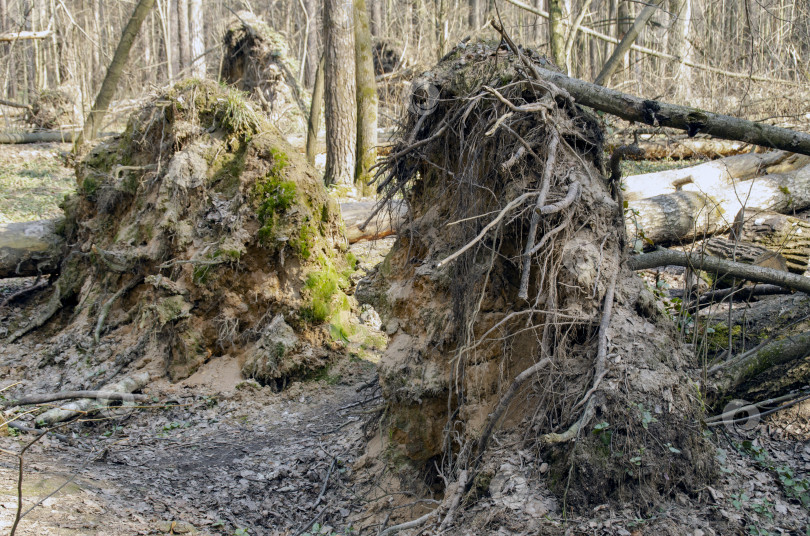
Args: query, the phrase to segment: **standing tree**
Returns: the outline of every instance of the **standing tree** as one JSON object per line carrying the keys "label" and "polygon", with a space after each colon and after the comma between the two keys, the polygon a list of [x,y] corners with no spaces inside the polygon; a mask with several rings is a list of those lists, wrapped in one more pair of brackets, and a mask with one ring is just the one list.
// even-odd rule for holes
{"label": "standing tree", "polygon": [[189,38],[190,29],[189,24],[189,0],[177,0],[178,35],[179,51],[179,66],[181,70],[188,67],[190,63],[191,48]]}
{"label": "standing tree", "polygon": [[202,0],[189,0],[189,12],[191,41],[190,39],[191,49],[190,59],[191,63],[191,75],[198,78],[205,78],[206,74],[205,48],[204,31],[204,15],[202,7]]}
{"label": "standing tree", "polygon": [[355,170],[356,125],[356,87],[354,53],[353,8],[353,0],[324,0],[325,64],[325,94],[326,140],[327,156],[324,180],[327,185],[336,184],[352,184]]}
{"label": "standing tree", "polygon": [[357,86],[357,159],[355,177],[355,181],[361,189],[366,190],[370,178],[369,171],[376,161],[378,99],[372,52],[372,41],[368,13],[365,0],[354,0],[356,78]]}
{"label": "standing tree", "polygon": [[90,113],[85,121],[83,131],[77,140],[77,147],[85,140],[95,139],[101,121],[106,113],[113,98],[118,84],[128,59],[130,50],[145,18],[155,3],[155,0],[139,0],[124,30],[116,51]]}

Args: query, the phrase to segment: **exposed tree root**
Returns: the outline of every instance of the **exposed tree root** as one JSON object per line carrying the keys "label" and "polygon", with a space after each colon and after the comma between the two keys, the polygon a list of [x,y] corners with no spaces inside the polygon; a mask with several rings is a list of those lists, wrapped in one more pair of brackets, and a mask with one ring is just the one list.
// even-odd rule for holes
{"label": "exposed tree root", "polygon": [[98,318],[94,332],[94,340],[95,344],[98,344],[103,327],[110,310],[115,301],[127,293],[134,288],[144,280],[144,276],[140,275],[134,278],[124,286],[119,289],[111,298],[104,303],[99,312]]}
{"label": "exposed tree root", "polygon": [[28,333],[44,325],[62,306],[60,285],[56,283],[52,294],[48,302],[40,313],[30,322],[24,327],[12,334],[8,339],[9,344],[13,343]]}

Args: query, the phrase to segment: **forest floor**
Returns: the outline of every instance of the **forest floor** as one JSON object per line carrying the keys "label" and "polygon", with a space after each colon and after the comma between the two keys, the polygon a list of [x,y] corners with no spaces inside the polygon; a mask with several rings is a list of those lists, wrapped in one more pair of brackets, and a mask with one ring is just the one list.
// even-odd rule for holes
{"label": "forest floor", "polygon": [[[18,461],[13,455],[37,437],[29,433],[0,437],[0,519],[0,532],[8,534],[17,510],[17,486],[21,483],[24,514],[17,535],[55,535],[208,534],[227,535],[378,534],[382,527],[422,515],[438,497],[412,497],[392,484],[378,464],[381,402],[375,367],[382,350],[360,351],[347,344],[346,358],[314,377],[295,383],[280,393],[241,378],[238,362],[225,356],[211,360],[187,380],[173,384],[162,378],[144,390],[154,401],[139,408],[68,424],[41,438],[25,453],[21,482]],[[693,534],[810,534],[810,518],[799,498],[810,474],[810,404],[805,403],[766,418],[746,434],[714,428],[720,474],[712,485],[689,496],[679,493],[653,515],[641,513],[645,505],[599,506],[591,512],[572,516],[544,487],[527,490],[527,483],[543,476],[543,460],[531,452],[503,460],[487,494],[465,505],[468,525],[452,534]],[[0,221],[33,219],[58,215],[57,201],[72,188],[72,173],[60,164],[59,155],[67,146],[5,146],[0,153]],[[353,246],[363,268],[368,271],[382,259],[393,239]],[[1,356],[3,362],[13,357],[16,371],[39,366],[38,355]],[[26,282],[8,279],[0,289],[0,298]],[[510,453],[508,435],[494,451],[494,459]],[[538,508],[534,515],[523,516],[529,494]],[[22,378],[6,374],[0,380],[2,388]],[[25,388],[39,392],[33,383]]]}

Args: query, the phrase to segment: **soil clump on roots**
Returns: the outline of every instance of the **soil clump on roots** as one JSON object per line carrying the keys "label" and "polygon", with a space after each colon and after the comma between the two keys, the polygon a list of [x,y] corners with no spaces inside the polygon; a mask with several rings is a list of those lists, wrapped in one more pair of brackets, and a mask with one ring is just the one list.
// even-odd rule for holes
{"label": "soil clump on roots", "polygon": [[[330,201],[316,174],[239,92],[211,82],[190,80],[158,95],[132,116],[124,135],[93,147],[76,161],[78,193],[63,204],[66,215],[62,231],[68,244],[58,276],[23,309],[5,319],[4,366],[7,376],[29,379],[43,390],[94,389],[135,370],[176,381],[187,377],[211,358],[227,355],[239,361],[243,375],[275,388],[326,366],[334,356],[328,322],[338,323],[348,304],[345,293],[351,273],[337,205]],[[16,370],[29,354],[39,355],[39,366]]]}
{"label": "soil clump on roots", "polygon": [[[403,196],[410,213],[389,256],[356,295],[375,304],[392,338],[380,366],[380,379],[387,405],[384,421],[387,459],[405,488],[445,493],[444,504],[423,522],[451,527],[461,497],[467,506],[487,496],[493,504],[480,514],[492,520],[494,510],[541,520],[550,510],[589,509],[607,503],[634,503],[644,512],[676,493],[694,494],[714,472],[713,448],[702,436],[700,391],[687,372],[690,359],[649,289],[624,265],[623,206],[619,190],[605,178],[601,123],[562,90],[533,75],[532,64],[549,64],[531,51],[492,42],[469,42],[454,49],[434,68],[415,81],[416,91],[397,146],[378,174],[378,187],[385,200]],[[556,504],[541,501],[534,492],[548,485],[556,496]],[[509,502],[504,485],[511,481]],[[509,478],[520,474],[521,486]]]}

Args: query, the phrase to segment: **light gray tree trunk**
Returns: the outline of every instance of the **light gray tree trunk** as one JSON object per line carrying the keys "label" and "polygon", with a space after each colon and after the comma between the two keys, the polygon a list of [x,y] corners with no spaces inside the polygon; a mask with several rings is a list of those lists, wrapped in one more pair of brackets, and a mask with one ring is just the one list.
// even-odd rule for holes
{"label": "light gray tree trunk", "polygon": [[189,12],[190,34],[191,56],[189,60],[193,62],[191,66],[191,75],[198,78],[206,78],[207,66],[206,59],[204,55],[205,51],[204,15],[202,5],[202,0],[189,0]]}

